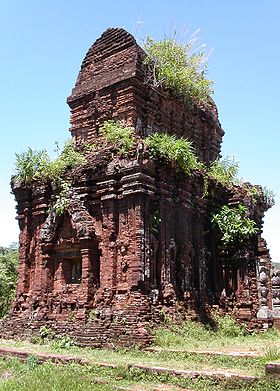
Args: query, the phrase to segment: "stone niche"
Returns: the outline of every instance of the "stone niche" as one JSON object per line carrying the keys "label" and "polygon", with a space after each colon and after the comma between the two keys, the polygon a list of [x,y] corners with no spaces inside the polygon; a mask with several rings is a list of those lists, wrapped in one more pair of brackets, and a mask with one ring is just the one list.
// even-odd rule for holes
{"label": "stone niche", "polygon": [[277,292],[278,274],[274,274],[274,296],[272,297],[269,253],[259,232],[247,244],[228,248],[221,245],[217,231],[212,229],[210,222],[211,211],[224,204],[234,205],[241,201],[248,209],[250,216],[256,221],[261,231],[263,215],[268,206],[262,198],[254,203],[243,188],[236,186],[230,189],[210,180],[208,195],[204,195],[204,178],[202,173],[197,172],[189,176],[180,175],[171,167],[150,159],[143,149],[142,138],[154,132],[165,132],[186,137],[192,142],[200,159],[208,165],[219,156],[223,133],[214,102],[206,108],[186,105],[171,93],[152,86],[149,82],[149,75],[144,62],[145,54],[132,35],[122,29],[107,29],[92,46],[83,61],[74,89],[67,101],[71,109],[71,134],[78,148],[84,143],[93,142],[101,145],[100,127],[105,120],[112,119],[122,120],[136,129],[138,144],[127,157],[121,157],[113,153],[110,146],[100,148],[88,158],[88,164],[66,174],[72,183],[66,212],[58,217],[50,207],[57,190],[49,183],[38,182],[27,186],[14,180],[12,187],[17,203],[17,218],[20,226],[19,277],[16,296],[12,310],[1,330],[1,335],[24,334],[38,331],[45,324],[57,333],[71,335],[80,345],[111,346],[134,343],[147,344],[151,339],[149,324],[162,322],[163,313],[175,319],[186,316],[196,320],[207,320],[211,308],[234,315],[238,321],[245,321],[249,328],[262,328],[272,323],[274,314],[279,314]]}

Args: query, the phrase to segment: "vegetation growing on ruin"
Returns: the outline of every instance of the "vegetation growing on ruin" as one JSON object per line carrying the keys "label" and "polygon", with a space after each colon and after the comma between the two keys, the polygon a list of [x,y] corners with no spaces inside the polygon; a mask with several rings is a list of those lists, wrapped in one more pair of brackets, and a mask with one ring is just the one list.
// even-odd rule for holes
{"label": "vegetation growing on ruin", "polygon": [[46,151],[41,151],[33,150],[29,147],[26,152],[16,153],[15,174],[16,178],[24,182],[24,183],[28,183],[39,178],[42,171],[42,163],[49,160],[48,156]]}
{"label": "vegetation growing on ruin", "polygon": [[126,126],[120,121],[107,120],[109,121],[105,121],[100,129],[100,132],[107,142],[113,144],[116,148],[117,152],[122,155],[126,154],[130,151],[132,147],[135,142],[135,132],[134,128]]}
{"label": "vegetation growing on ruin", "polygon": [[174,166],[182,170],[186,174],[190,174],[193,170],[201,168],[203,165],[198,160],[191,142],[184,138],[177,138],[173,135],[170,135],[166,133],[156,133],[147,137],[143,142],[148,146],[150,155],[154,159],[161,159]]}
{"label": "vegetation growing on ruin", "polygon": [[8,313],[9,309],[15,294],[17,278],[18,256],[18,251],[17,246],[13,245],[7,248],[0,247],[0,318],[4,316]]}
{"label": "vegetation growing on ruin", "polygon": [[84,153],[75,149],[75,146],[72,140],[65,141],[65,143],[60,154],[53,160],[49,157],[46,151],[41,151],[33,150],[30,148],[25,152],[20,153],[16,155],[15,174],[15,178],[23,182],[28,185],[34,181],[51,181],[58,189],[58,194],[56,197],[56,201],[53,206],[55,212],[59,215],[63,214],[67,206],[67,195],[70,188],[70,182],[64,179],[67,171],[79,166],[85,165],[87,161],[85,155],[91,151],[90,147],[88,146]]}
{"label": "vegetation growing on ruin", "polygon": [[275,203],[275,196],[273,191],[265,186],[253,186],[249,184],[249,186],[247,183],[243,183],[241,186],[246,189],[247,193],[252,199],[254,203],[255,203],[261,199],[267,204],[268,208],[271,208]]}
{"label": "vegetation growing on ruin", "polygon": [[[270,208],[274,203],[274,195],[272,191],[264,187],[254,186],[237,179],[238,164],[234,159],[229,157],[215,160],[208,169],[197,157],[191,141],[165,133],[155,133],[145,138],[144,143],[148,148],[150,156],[156,160],[161,160],[182,171],[186,174],[190,174],[194,170],[201,170],[204,174],[204,186],[203,197],[208,195],[209,178],[213,178],[224,186],[238,185],[244,188],[254,203],[263,198]],[[56,200],[52,206],[57,215],[62,215],[67,208],[68,200],[68,193],[72,184],[65,178],[66,170],[85,165],[87,161],[86,156],[96,150],[96,145],[86,144],[80,151],[76,150],[73,140],[69,140],[65,144],[61,152],[57,158],[51,160],[45,151],[37,151],[30,148],[25,152],[16,154],[16,168],[15,177],[27,184],[37,180],[45,180],[53,182],[59,191]],[[257,232],[254,221],[243,217],[244,211],[241,204],[237,209],[223,207],[220,212],[212,217],[212,223],[217,225],[223,234],[222,241],[226,244],[238,239],[245,239]],[[136,141],[135,131],[132,127],[128,127],[120,121],[109,120],[104,122],[100,130],[106,143],[113,144],[118,154],[125,155],[131,150]]]}
{"label": "vegetation growing on ruin", "polygon": [[53,181],[58,182],[62,180],[67,170],[69,170],[79,166],[85,165],[87,162],[86,158],[83,153],[77,150],[72,139],[66,141],[63,147],[61,152],[57,158],[53,159],[43,160],[41,164],[41,171],[42,175],[45,179]]}
{"label": "vegetation growing on ruin", "polygon": [[[269,207],[274,206],[274,195],[272,191],[265,187],[253,186],[237,178],[239,164],[235,160],[233,156],[215,160],[208,169],[197,157],[192,142],[183,137],[178,138],[174,135],[170,135],[166,133],[155,133],[145,138],[144,142],[148,147],[150,155],[153,159],[160,159],[183,171],[185,174],[189,174],[194,170],[201,169],[204,173],[205,184],[203,196],[208,196],[209,177],[226,186],[238,185],[242,187],[252,199],[254,203],[263,198]],[[77,150],[72,140],[68,140],[65,144],[57,158],[51,160],[46,151],[37,151],[30,148],[25,152],[16,154],[16,158],[15,177],[26,184],[30,183],[37,180],[48,180],[56,184],[60,191],[55,204],[55,209],[58,214],[62,214],[67,205],[67,193],[71,184],[64,179],[66,171],[76,167],[85,165],[87,161],[86,156],[97,149],[96,145],[88,143],[84,145],[82,149]],[[126,155],[132,148],[136,141],[135,133],[135,129],[127,126],[121,121],[108,120],[104,122],[100,130],[106,142],[114,145],[117,153],[121,155]]]}
{"label": "vegetation growing on ruin", "polygon": [[262,192],[264,199],[270,209],[273,205],[275,205],[275,194],[272,189],[267,188],[266,186],[262,186]]}
{"label": "vegetation growing on ruin", "polygon": [[247,208],[243,205],[240,204],[236,207],[231,208],[227,205],[222,206],[222,207],[218,213],[212,215],[211,221],[214,227],[216,226],[220,231],[222,235],[221,240],[224,244],[228,244],[237,241],[242,242],[258,232],[258,227],[254,220],[249,219],[246,215],[247,215]]}
{"label": "vegetation growing on ruin", "polygon": [[[54,160],[50,158],[45,150],[41,151],[33,150],[30,148],[25,152],[16,154],[15,173],[15,178],[21,181],[27,185],[35,181],[49,181],[54,184],[58,191],[53,207],[57,215],[62,215],[67,208],[68,200],[68,195],[71,185],[70,181],[65,178],[67,171],[77,167],[85,165],[87,162],[86,156],[96,150],[96,145],[86,143],[81,150],[77,150],[72,140],[67,140],[58,156]],[[135,141],[135,136],[134,129],[126,126],[119,121],[105,121],[100,131],[107,143],[112,143],[119,154],[125,154],[130,151]]]}
{"label": "vegetation growing on ruin", "polygon": [[80,152],[76,150],[72,140],[67,140],[61,152],[58,157],[52,160],[50,158],[45,150],[41,151],[33,150],[30,147],[26,152],[18,153],[16,154],[15,173],[15,177],[27,184],[35,180],[50,180],[54,182],[59,182],[63,177],[66,171],[80,165],[84,165],[86,162],[85,156]]}
{"label": "vegetation growing on ruin", "polygon": [[235,161],[234,157],[225,157],[227,158],[219,159],[215,160],[210,166],[208,170],[208,175],[213,178],[217,181],[226,186],[234,183],[237,177],[239,166],[238,162]]}
{"label": "vegetation growing on ruin", "polygon": [[205,195],[209,194],[208,193],[208,176],[214,179],[218,182],[227,187],[235,186],[239,186],[246,191],[247,195],[252,198],[252,202],[256,204],[259,200],[263,200],[267,204],[268,208],[272,207],[275,202],[274,198],[275,196],[272,190],[264,186],[255,186],[250,184],[250,183],[238,178],[237,176],[239,168],[239,164],[232,155],[232,157],[228,156],[228,157],[222,159],[218,159],[213,162],[210,166],[207,171],[207,175],[205,178]]}
{"label": "vegetation growing on ruin", "polygon": [[70,183],[64,180],[61,180],[59,184],[60,188],[60,192],[59,193],[56,197],[56,201],[53,206],[53,208],[56,214],[59,215],[63,215],[64,211],[67,209],[68,201],[68,193],[70,189],[71,186]]}
{"label": "vegetation growing on ruin", "polygon": [[149,218],[150,230],[153,235],[157,236],[159,232],[160,223],[161,223],[160,213],[159,209],[154,209],[152,213],[149,216]]}
{"label": "vegetation growing on ruin", "polygon": [[147,54],[145,61],[150,70],[150,82],[155,86],[159,86],[174,91],[184,99],[188,103],[194,102],[208,104],[213,90],[213,81],[207,79],[205,76],[207,69],[207,58],[205,52],[200,52],[196,46],[196,39],[191,39],[185,43],[178,42],[175,38],[165,38],[162,40],[156,41],[149,37],[147,37],[144,47]]}

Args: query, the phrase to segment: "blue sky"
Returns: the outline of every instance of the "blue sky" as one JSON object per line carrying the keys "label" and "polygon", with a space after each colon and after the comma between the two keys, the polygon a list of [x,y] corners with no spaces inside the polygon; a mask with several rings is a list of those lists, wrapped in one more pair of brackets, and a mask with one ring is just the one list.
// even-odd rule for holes
{"label": "blue sky", "polygon": [[214,98],[218,107],[220,120],[225,132],[222,150],[224,156],[233,154],[240,163],[240,176],[255,184],[261,184],[273,189],[276,194],[276,204],[265,216],[264,235],[269,245],[274,262],[280,259],[279,232],[280,210],[280,186],[279,182],[280,164],[279,154],[280,146],[279,130],[280,56],[279,44],[280,38],[280,2],[276,0],[172,0],[142,0],[109,0],[105,2],[92,0],[40,0],[0,0],[0,83],[1,87],[0,110],[1,143],[0,186],[0,213],[2,222],[0,226],[0,245],[6,245],[17,240],[19,231],[15,219],[15,207],[9,184],[14,165],[15,153],[26,150],[28,146],[38,149],[47,149],[52,155],[56,139],[61,143],[69,136],[69,109],[65,102],[73,87],[83,58],[90,46],[107,27],[123,27],[141,39],[148,35],[159,39],[175,27],[179,32],[188,30],[192,32],[200,28],[200,41],[214,50],[209,60],[209,78],[214,80],[215,93]]}

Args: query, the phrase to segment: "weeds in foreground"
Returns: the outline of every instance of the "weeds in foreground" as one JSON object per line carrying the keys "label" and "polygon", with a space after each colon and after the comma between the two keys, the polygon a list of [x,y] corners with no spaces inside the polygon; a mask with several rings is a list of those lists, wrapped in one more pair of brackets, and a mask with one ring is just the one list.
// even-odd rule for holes
{"label": "weeds in foreground", "polygon": [[51,342],[51,347],[57,350],[64,349],[69,349],[74,346],[76,345],[74,340],[68,336],[61,336],[54,338]]}
{"label": "weeds in foreground", "polygon": [[280,348],[276,346],[270,345],[268,345],[265,352],[265,360],[268,361],[273,361],[280,360]]}

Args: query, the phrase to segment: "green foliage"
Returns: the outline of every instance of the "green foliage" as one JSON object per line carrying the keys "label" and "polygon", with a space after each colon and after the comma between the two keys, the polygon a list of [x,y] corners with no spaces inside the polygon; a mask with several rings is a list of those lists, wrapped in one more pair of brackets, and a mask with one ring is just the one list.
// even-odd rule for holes
{"label": "green foliage", "polygon": [[52,341],[51,346],[55,349],[59,350],[60,349],[69,349],[74,346],[75,346],[75,341],[68,336],[61,336],[57,337]]}
{"label": "green foliage", "polygon": [[16,177],[26,183],[30,182],[40,177],[42,170],[42,166],[49,164],[49,158],[46,151],[39,151],[28,148],[27,152],[16,153],[15,172]]}
{"label": "green foliage", "polygon": [[149,66],[152,77],[152,83],[156,86],[160,86],[174,91],[187,101],[193,101],[205,103],[209,103],[209,98],[213,91],[212,87],[213,82],[205,78],[205,74],[207,69],[207,64],[206,57],[204,52],[198,53],[195,49],[195,40],[191,40],[186,43],[178,43],[175,38],[166,38],[157,42],[148,36],[144,46],[147,56],[145,62]]}
{"label": "green foliage", "polygon": [[70,184],[67,182],[63,180],[60,180],[60,192],[56,197],[56,201],[54,205],[53,206],[54,210],[57,215],[63,215],[68,205],[68,193],[70,189]]}
{"label": "green foliage", "polygon": [[[154,329],[155,345],[163,348],[182,349],[203,349],[216,348],[220,349],[226,346],[231,347],[235,350],[236,345],[247,351],[248,346],[254,350],[262,350],[266,352],[269,345],[279,341],[280,334],[276,328],[263,333],[252,334],[247,331],[243,325],[239,326],[230,315],[222,316],[217,312],[212,314],[214,322],[211,327],[207,324],[198,323],[187,319],[178,324],[172,321],[166,322],[164,327]],[[272,349],[274,355],[274,349]]]}
{"label": "green foliage", "polygon": [[265,360],[268,361],[275,361],[280,360],[280,349],[279,347],[274,345],[271,345],[267,347],[265,354]]}
{"label": "green foliage", "polygon": [[69,317],[69,321],[71,322],[75,322],[75,318],[74,311],[71,310]]}
{"label": "green foliage", "polygon": [[34,369],[39,365],[39,361],[38,357],[37,357],[33,355],[29,355],[26,360],[26,364],[29,370],[33,370]]}
{"label": "green foliage", "polygon": [[[111,375],[110,370],[103,370],[98,367],[76,365],[72,364],[66,365],[57,365],[57,363],[46,362],[39,365],[35,356],[34,358],[28,358],[28,362],[23,362],[9,358],[0,360],[0,385],[1,391],[90,391],[109,391],[113,390],[116,382],[114,378],[115,372]],[[106,380],[110,378],[110,383]]]}
{"label": "green foliage", "polygon": [[213,178],[217,181],[226,186],[231,185],[235,182],[239,167],[239,164],[235,161],[234,157],[225,157],[227,158],[215,160],[210,166],[209,170],[208,171],[208,175]]}
{"label": "green foliage", "polygon": [[270,209],[274,204],[275,206],[275,195],[273,191],[265,186],[263,186],[262,189],[262,194],[266,203]]}
{"label": "green foliage", "polygon": [[225,337],[234,338],[246,335],[247,333],[245,326],[241,325],[238,325],[233,317],[229,315],[225,315],[223,316],[221,315],[217,312],[213,312],[212,315],[214,320],[216,324],[216,331],[221,337]]}
{"label": "green foliage", "polygon": [[252,220],[246,217],[247,210],[245,206],[240,204],[236,207],[232,208],[226,205],[223,206],[218,213],[212,215],[211,221],[213,225],[218,227],[222,234],[221,240],[224,244],[228,244],[237,241],[241,242],[258,232],[257,224]]}
{"label": "green foliage", "polygon": [[[279,390],[279,380],[270,383],[268,377],[264,375],[264,365],[268,360],[277,359],[277,350],[273,345],[279,341],[279,331],[272,329],[265,333],[255,334],[243,333],[242,327],[232,333],[232,327],[240,328],[226,319],[221,327],[220,323],[224,318],[217,314],[218,319],[216,328],[186,320],[179,325],[170,320],[163,329],[153,328],[154,333],[161,332],[161,336],[165,336],[159,342],[156,351],[150,351],[129,347],[118,349],[95,349],[76,346],[64,349],[59,348],[59,353],[72,357],[89,360],[93,364],[81,365],[72,363],[68,365],[59,365],[48,362],[31,367],[14,359],[6,358],[0,361],[0,368],[1,390],[38,391],[44,386],[44,391],[91,390],[111,390],[117,388],[142,389],[153,390],[159,388],[159,383],[166,383],[170,389],[177,388],[197,390],[198,391],[213,390]],[[227,382],[221,379],[185,378],[175,376],[170,373],[157,373],[133,367],[140,363],[148,367],[155,366],[167,368],[175,368],[179,370],[209,370],[213,371],[230,370],[245,375],[255,375],[261,378],[254,383],[231,381]],[[226,347],[234,351],[242,349],[247,352],[249,346],[251,350],[267,354],[258,358],[242,358],[214,355],[200,354],[198,350],[217,350],[221,352]],[[42,352],[42,346],[31,345],[25,341],[1,340],[2,347],[11,347],[31,352],[36,357],[37,353]],[[44,345],[44,352],[51,354],[58,353],[57,349],[52,348],[52,343]],[[95,365],[98,361],[106,365],[113,363],[115,367]],[[189,351],[197,350],[195,354]],[[157,349],[160,345],[164,349]],[[271,349],[267,348],[271,343]],[[8,372],[10,376],[4,376]]]}
{"label": "green foliage", "polygon": [[61,154],[55,159],[51,161],[50,159],[42,162],[41,167],[41,174],[43,178],[53,181],[57,181],[61,180],[63,175],[67,170],[80,166],[85,165],[87,161],[84,155],[80,152],[76,150],[73,142],[70,138],[70,140],[66,141],[62,150]]}
{"label": "green foliage", "polygon": [[[272,190],[264,186],[254,186],[249,183],[237,178],[239,167],[239,163],[235,161],[234,157],[227,157],[223,159],[218,159],[213,162],[207,172],[208,176],[213,178],[217,181],[226,186],[236,185],[241,187],[246,191],[248,196],[251,197],[253,202],[255,203],[262,199],[263,199],[269,208],[275,204],[275,195]],[[205,195],[207,195],[208,189],[208,180],[205,176]]]}
{"label": "green foliage", "polygon": [[185,346],[186,348],[203,347],[207,347],[210,343],[219,346],[223,346],[223,344],[232,343],[237,338],[249,338],[248,334],[243,326],[239,326],[230,315],[222,316],[217,313],[213,313],[213,320],[214,322],[211,328],[208,324],[197,323],[187,319],[179,323],[175,323],[172,321],[166,321],[166,326],[155,330],[155,344],[162,347],[172,347]]}
{"label": "green foliage", "polygon": [[155,341],[155,345],[167,348],[174,346],[181,346],[183,339],[187,344],[194,340],[199,341],[205,338],[211,338],[211,333],[210,329],[205,327],[203,324],[194,322],[188,319],[185,320],[179,323],[174,322],[165,315],[164,314],[165,327],[157,328],[154,332]]}
{"label": "green foliage", "polygon": [[158,209],[156,209],[151,213],[149,217],[150,229],[151,233],[156,236],[159,232],[159,226],[161,221],[160,217],[160,213]]}
{"label": "green foliage", "polygon": [[48,337],[52,334],[52,332],[47,326],[43,325],[44,326],[41,326],[39,330],[39,334],[42,339],[44,339]]}
{"label": "green foliage", "polygon": [[92,143],[84,143],[82,146],[82,150],[85,155],[92,153],[92,152],[96,151],[97,147],[96,144]]}
{"label": "green foliage", "polygon": [[202,198],[204,198],[208,196],[209,194],[209,177],[206,175],[204,175],[203,190]]}
{"label": "green foliage", "polygon": [[15,293],[17,278],[18,254],[18,250],[15,246],[11,246],[8,248],[0,247],[0,317],[5,316],[8,312],[12,301],[14,297]]}
{"label": "green foliage", "polygon": [[245,190],[247,194],[251,199],[254,204],[255,204],[259,201],[264,202],[270,207],[274,205],[274,197],[273,192],[265,187],[264,187],[257,185],[252,185],[248,182],[246,182],[241,179],[237,179],[239,180],[235,180],[235,185],[239,186],[240,187],[244,190]]}
{"label": "green foliage", "polygon": [[[56,184],[60,192],[56,197],[56,201],[53,206],[57,215],[62,215],[67,208],[68,200],[68,194],[70,187],[70,183],[62,179],[67,171],[76,167],[85,165],[87,161],[83,153],[75,149],[75,146],[72,140],[68,140],[65,144],[59,156],[53,160],[50,159],[45,151],[33,151],[30,147],[27,151],[20,154],[16,154],[16,178],[26,183],[26,184],[37,180],[46,180]],[[86,154],[90,153],[92,146],[87,145],[84,153]]]}
{"label": "green foliage", "polygon": [[118,121],[109,120],[104,122],[100,130],[101,135],[105,138],[106,142],[111,143],[115,146],[118,153],[122,155],[128,153],[131,149],[135,141],[135,132],[133,128],[124,126],[122,122]]}
{"label": "green foliage", "polygon": [[166,133],[156,133],[147,137],[144,142],[149,148],[149,152],[153,159],[162,159],[176,166],[182,170],[186,174],[190,174],[192,170],[199,169],[203,167],[202,163],[198,162],[194,149],[191,142],[184,138],[177,138],[173,135],[170,135]]}
{"label": "green foliage", "polygon": [[65,144],[60,155],[56,159],[52,160],[48,157],[46,151],[38,151],[28,148],[27,152],[23,152],[19,154],[16,154],[15,173],[16,177],[26,183],[29,183],[35,180],[41,179],[44,180],[59,181],[66,170],[71,169],[80,165],[84,165],[86,163],[86,159],[81,152],[76,150],[72,140],[68,140]]}
{"label": "green foliage", "polygon": [[[49,362],[43,363],[40,365],[29,366],[28,364],[15,359],[7,358],[0,360],[0,369],[1,391],[13,391],[17,390],[24,391],[94,391],[131,390],[154,390],[165,389],[174,390],[215,391],[235,390],[252,391],[279,391],[279,379],[262,376],[263,367],[258,366],[258,374],[260,378],[253,382],[243,381],[237,379],[209,378],[201,376],[196,378],[190,377],[175,376],[170,373],[158,372],[132,367],[128,364],[119,365],[114,368],[97,365],[80,365],[76,364],[60,365]],[[241,368],[241,373],[244,373],[245,367],[248,375],[248,366],[250,369],[253,359],[242,359],[233,358],[227,360],[230,368]],[[203,358],[199,355],[192,355],[192,361],[196,363],[195,369],[200,369],[198,361],[211,362],[215,360],[208,355]],[[216,364],[216,369],[226,368],[226,360],[219,358]],[[165,364],[169,362],[170,354],[165,356]],[[173,359],[173,367],[178,369]],[[188,369],[194,369],[191,365]],[[156,352],[152,355],[157,356]],[[234,365],[237,361],[238,365]]]}
{"label": "green foliage", "polygon": [[[262,191],[260,186],[254,186],[249,183],[245,182],[246,183],[240,183],[240,186],[244,189],[245,189],[248,196],[251,197],[252,200],[255,205],[261,198]],[[239,186],[239,183],[238,184]]]}

